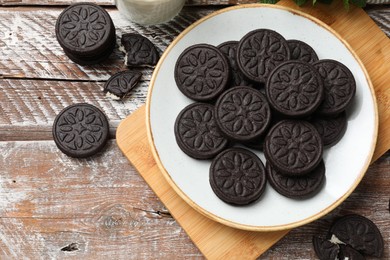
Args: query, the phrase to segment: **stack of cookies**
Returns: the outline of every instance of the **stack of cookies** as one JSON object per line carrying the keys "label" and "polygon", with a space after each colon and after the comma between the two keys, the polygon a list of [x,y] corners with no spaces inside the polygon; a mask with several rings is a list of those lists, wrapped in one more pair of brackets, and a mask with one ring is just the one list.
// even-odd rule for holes
{"label": "stack of cookies", "polygon": [[89,3],[77,3],[65,8],[58,18],[56,24],[56,36],[59,43],[68,57],[73,61],[81,65],[96,64],[108,58],[115,48],[116,40],[115,28],[111,18],[107,12],[101,7],[95,4]]}
{"label": "stack of cookies", "polygon": [[[354,77],[348,68],[336,60],[319,60],[313,48],[304,42],[297,40],[287,40],[277,32],[267,29],[258,29],[248,33],[239,41],[229,41],[216,46],[205,44],[197,44],[185,49],[176,62],[174,75],[177,86],[184,95],[196,102],[184,108],[178,116],[175,123],[175,134],[178,145],[188,155],[197,159],[213,159],[210,169],[210,185],[217,196],[225,202],[236,205],[245,205],[256,201],[264,191],[266,180],[278,192],[284,196],[299,199],[311,197],[320,190],[325,179],[325,164],[322,158],[324,147],[333,145],[338,142],[345,132],[347,121],[345,110],[352,102],[356,89]],[[242,146],[263,150],[267,161],[266,165],[252,152]]]}

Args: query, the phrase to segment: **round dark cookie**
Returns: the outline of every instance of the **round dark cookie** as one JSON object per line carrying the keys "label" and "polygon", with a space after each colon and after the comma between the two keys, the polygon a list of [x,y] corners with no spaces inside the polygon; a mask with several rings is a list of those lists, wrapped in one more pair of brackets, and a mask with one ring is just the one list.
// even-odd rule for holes
{"label": "round dark cookie", "polygon": [[330,146],[335,144],[341,139],[345,132],[347,127],[347,119],[346,114],[347,113],[344,112],[332,117],[317,116],[313,117],[310,121],[315,127],[319,133],[322,139],[325,146]]}
{"label": "round dark cookie", "polygon": [[341,241],[351,246],[356,250],[363,254],[371,256],[380,257],[382,256],[384,249],[384,244],[382,236],[379,230],[375,224],[370,220],[360,215],[355,214],[351,214],[342,217],[334,222],[329,231],[329,233],[334,235]]}
{"label": "round dark cookie", "polygon": [[264,166],[261,160],[253,153],[248,150],[240,148],[230,148],[218,154],[212,162],[210,168],[209,179],[211,187],[216,195],[222,200],[227,203],[235,205],[246,205],[258,199],[264,191],[266,186],[266,178]]}
{"label": "round dark cookie", "polygon": [[314,236],[312,240],[313,245],[315,252],[317,256],[320,260],[333,260],[337,259],[339,252],[339,245],[331,242],[328,240],[323,239],[316,236]]}
{"label": "round dark cookie", "polygon": [[112,53],[115,47],[116,43],[115,41],[112,41],[111,46],[108,46],[108,48],[102,52],[97,54],[96,56],[90,56],[92,57],[84,56],[79,56],[75,55],[71,52],[64,50],[64,52],[68,57],[70,59],[74,62],[80,65],[89,65],[98,64],[108,59],[109,57]]}
{"label": "round dark cookie", "polygon": [[258,139],[266,131],[271,120],[271,110],[265,96],[257,90],[246,86],[238,86],[225,91],[218,99],[215,105],[216,117],[216,122],[222,133],[232,140],[245,142]]}
{"label": "round dark cookie", "polygon": [[103,92],[112,94],[113,95],[119,99],[123,98],[124,97],[137,85],[140,80],[142,76],[141,72],[126,70],[127,71],[122,71],[115,74],[110,77],[106,82],[104,86]]}
{"label": "round dark cookie", "polygon": [[291,117],[305,117],[315,112],[323,100],[324,92],[322,80],[316,69],[309,63],[296,60],[292,61],[288,61],[281,64],[272,71],[267,81],[266,88],[267,97],[272,108],[280,114]]}
{"label": "round dark cookie", "polygon": [[95,4],[89,3],[78,3],[70,6],[63,10],[57,19],[55,31],[58,42],[64,50],[66,54],[70,54],[77,59],[83,60],[83,57],[90,62],[99,58],[103,53],[107,54],[115,41],[115,28],[109,15],[103,8]]}
{"label": "round dark cookie", "polygon": [[109,134],[109,126],[108,121],[104,113],[96,107],[92,105],[84,103],[79,103],[67,107],[60,112],[56,117],[54,121],[52,132],[54,140],[57,146],[61,151],[69,156],[79,158],[83,158],[91,156],[95,154],[101,150],[107,142]]}
{"label": "round dark cookie", "polygon": [[318,57],[316,53],[312,47],[306,43],[302,41],[298,40],[287,40],[288,45],[290,50],[290,56],[291,60],[300,60],[305,62],[312,63],[318,61]]}
{"label": "round dark cookie", "polygon": [[259,30],[254,30],[245,35],[239,42],[237,49],[237,63],[239,68],[248,79],[260,83],[265,83],[269,75],[273,69],[282,63],[290,59],[290,51],[286,40],[277,32],[267,29],[257,29]]}
{"label": "round dark cookie", "polygon": [[174,128],[176,141],[181,150],[189,156],[198,159],[209,159],[214,157],[228,146],[228,141],[220,132],[215,122],[214,113],[214,106],[209,104],[199,103],[193,103],[184,108],[179,114],[176,119]]}
{"label": "round dark cookie", "polygon": [[334,115],[339,113],[345,110],[351,103],[356,92],[356,83],[353,75],[349,69],[343,64],[335,60],[326,59],[328,60],[321,60],[312,64],[315,66],[323,80],[324,90],[324,99],[317,111],[319,114],[326,115]]}
{"label": "round dark cookie", "polygon": [[282,174],[278,171],[273,168],[270,163],[267,162],[266,165],[267,178],[272,187],[280,194],[286,197],[294,199],[305,199],[314,196],[322,187],[325,180],[325,165],[322,160],[321,163],[312,171],[304,175],[300,176],[290,176]]}
{"label": "round dark cookie", "polygon": [[156,65],[159,59],[159,54],[156,47],[150,40],[143,36],[139,34],[133,33],[127,33],[122,35],[121,40],[121,44],[126,55],[125,64],[127,66],[152,66]]}
{"label": "round dark cookie", "polygon": [[264,155],[274,168],[284,174],[291,176],[297,176],[306,174],[314,170],[321,161],[323,152],[323,145],[322,140],[318,132],[313,125],[305,121],[299,120],[282,120],[273,126],[268,133],[265,139],[264,150]]}
{"label": "round dark cookie", "polygon": [[175,68],[174,75],[176,83],[179,89],[183,94],[192,99],[198,101],[209,101],[218,97],[226,88],[229,80],[230,70],[228,61],[224,54],[217,48],[211,45],[205,44],[196,44],[184,50],[179,57],[176,63]]}
{"label": "round dark cookie", "polygon": [[221,44],[216,47],[227,57],[230,66],[230,70],[231,74],[230,77],[230,81],[228,85],[229,87],[242,86],[253,86],[253,83],[248,80],[238,67],[236,59],[237,57],[236,52],[238,44],[238,41],[229,41]]}

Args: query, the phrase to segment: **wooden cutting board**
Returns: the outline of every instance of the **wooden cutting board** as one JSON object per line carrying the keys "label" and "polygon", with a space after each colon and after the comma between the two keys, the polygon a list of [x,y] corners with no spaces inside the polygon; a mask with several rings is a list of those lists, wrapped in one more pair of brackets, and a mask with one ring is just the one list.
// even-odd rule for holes
{"label": "wooden cutting board", "polygon": [[[240,230],[225,226],[209,219],[196,211],[181,199],[168,184],[159,169],[153,157],[150,149],[146,132],[146,126],[145,105],[121,122],[117,130],[117,143],[121,150],[142,176],[177,221],[187,233],[194,243],[208,259],[253,259],[259,256],[286,234],[289,230],[273,232],[253,232]],[[300,10],[320,19],[337,31],[351,46],[363,62],[370,76],[375,89],[378,103],[379,125],[378,141],[373,160],[374,161],[390,148],[390,88],[386,87],[390,79],[390,42],[388,38],[362,9],[354,7],[350,8],[349,12],[345,11],[341,1],[336,1],[331,5],[318,5],[314,8],[309,4],[305,7],[299,8],[290,0],[282,0],[278,4]]]}

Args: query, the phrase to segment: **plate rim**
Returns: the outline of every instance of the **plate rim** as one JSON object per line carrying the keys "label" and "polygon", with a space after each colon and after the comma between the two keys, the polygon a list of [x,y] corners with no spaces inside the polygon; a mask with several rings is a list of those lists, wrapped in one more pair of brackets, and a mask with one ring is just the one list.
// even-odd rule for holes
{"label": "plate rim", "polygon": [[[252,231],[262,231],[262,232],[287,230],[307,224],[324,216],[333,210],[343,202],[356,188],[363,178],[368,168],[373,157],[378,137],[378,131],[379,121],[377,100],[372,82],[368,73],[363,63],[350,45],[343,37],[327,24],[317,18],[299,10],[284,6],[272,4],[267,4],[256,3],[252,4],[238,5],[221,9],[211,13],[193,23],[180,33],[171,43],[163,53],[153,72],[149,85],[146,102],[146,128],[148,140],[152,153],[157,165],[165,179],[178,195],[182,199],[194,209],[198,212],[210,219],[222,224],[238,229]],[[263,7],[284,10],[303,17],[313,22],[327,30],[339,40],[350,52],[362,70],[366,81],[369,87],[375,113],[374,118],[374,132],[372,137],[372,141],[369,153],[363,166],[358,176],[350,187],[345,193],[326,208],[309,217],[303,219],[299,221],[292,222],[287,224],[270,226],[257,226],[238,223],[216,215],[206,210],[197,204],[185,193],[179,188],[163,165],[155,145],[151,126],[150,107],[152,94],[156,78],[164,61],[175,45],[188,33],[198,25],[215,16],[238,9],[251,8],[265,8]]]}

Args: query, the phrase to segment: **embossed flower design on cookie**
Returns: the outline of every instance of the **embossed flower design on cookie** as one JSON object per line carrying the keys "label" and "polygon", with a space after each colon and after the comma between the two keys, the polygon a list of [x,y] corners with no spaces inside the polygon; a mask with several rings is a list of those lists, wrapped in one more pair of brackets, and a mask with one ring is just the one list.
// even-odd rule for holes
{"label": "embossed flower design on cookie", "polygon": [[217,171],[216,178],[221,180],[223,183],[223,188],[229,190],[233,195],[242,196],[246,196],[254,191],[258,185],[260,180],[255,179],[261,175],[258,168],[252,159],[246,158],[241,154],[236,153],[232,158],[226,158],[221,162],[220,167]]}
{"label": "embossed flower design on cookie", "polygon": [[103,113],[95,107],[91,105],[82,103],[69,106],[59,113],[55,120],[53,128],[53,136],[57,146],[66,154],[73,157],[86,157],[91,155],[100,150],[106,143],[108,136],[108,123],[107,119]]}
{"label": "embossed flower design on cookie", "polygon": [[294,175],[301,175],[311,171],[318,165],[322,156],[323,149],[321,137],[313,125],[304,121],[294,120],[282,120],[273,127],[267,136],[265,144],[265,154],[268,160],[272,160],[272,164],[280,171]]}
{"label": "embossed flower design on cookie", "polygon": [[214,106],[209,104],[201,103],[193,103],[182,110],[175,121],[175,135],[177,143],[182,150],[191,157],[199,159],[207,159],[212,158],[226,147],[229,141],[223,136],[221,134],[215,122],[214,115]]}
{"label": "embossed flower design on cookie", "polygon": [[73,46],[82,48],[94,46],[96,44],[104,38],[107,32],[106,27],[108,25],[108,21],[99,11],[99,10],[92,6],[88,6],[76,5],[63,14],[61,21],[61,35],[64,40],[69,44]]}
{"label": "embossed flower design on cookie", "polygon": [[82,109],[77,108],[72,111],[68,111],[63,120],[58,126],[59,134],[63,136],[62,140],[64,144],[68,147],[72,149],[80,149],[87,150],[93,147],[94,143],[99,142],[102,137],[101,129],[103,128],[103,124],[102,119],[95,115],[94,111],[90,110],[86,108]]}
{"label": "embossed flower design on cookie", "polygon": [[240,148],[232,148],[226,150],[216,157],[210,168],[210,183],[218,196],[226,202],[234,204],[246,204],[258,198],[264,190],[266,180],[265,175],[265,170],[263,164],[257,156],[248,150]]}
{"label": "embossed flower design on cookie", "polygon": [[185,143],[189,146],[198,150],[203,151],[208,151],[217,147],[221,145],[225,140],[218,131],[215,123],[212,117],[212,111],[208,110],[194,109],[189,113],[185,114],[179,125],[179,128],[185,138]]}
{"label": "embossed flower design on cookie", "polygon": [[216,47],[205,44],[199,44],[190,47],[183,52],[176,63],[175,72],[175,80],[180,90],[188,97],[200,101],[208,101],[218,96],[226,88],[229,77],[230,71],[227,59]]}
{"label": "embossed flower design on cookie", "polygon": [[255,89],[244,86],[238,86],[240,87],[235,87],[223,93],[219,98],[216,104],[216,114],[217,122],[221,130],[230,137],[238,140],[243,138],[243,141],[248,141],[261,136],[269,124],[271,115],[270,108],[266,99],[265,96]]}
{"label": "embossed flower design on cookie", "polygon": [[323,80],[324,84],[324,92],[325,90],[324,100],[321,104],[319,108],[319,113],[326,115],[333,115],[343,111],[351,102],[355,94],[356,90],[356,83],[354,78],[350,70],[346,66],[339,62],[334,60],[320,60],[314,64]]}
{"label": "embossed flower design on cookie", "polygon": [[260,83],[264,83],[273,69],[283,62],[289,60],[290,56],[290,52],[286,40],[281,35],[274,31],[266,29],[259,29],[251,32],[244,36],[241,40],[238,47],[238,64],[245,75],[252,80]]}
{"label": "embossed flower design on cookie", "polygon": [[282,64],[273,71],[270,76],[266,86],[266,92],[271,105],[275,109],[280,113],[291,116],[306,116],[314,112],[322,102],[324,93],[322,81],[316,69],[308,63],[299,61],[290,61]]}

